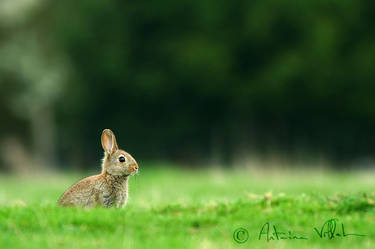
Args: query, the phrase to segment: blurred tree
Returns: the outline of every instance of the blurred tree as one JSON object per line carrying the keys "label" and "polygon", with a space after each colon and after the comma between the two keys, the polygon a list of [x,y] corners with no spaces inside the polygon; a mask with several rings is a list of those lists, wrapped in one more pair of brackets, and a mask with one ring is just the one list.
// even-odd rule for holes
{"label": "blurred tree", "polygon": [[[309,154],[337,160],[350,160],[373,155],[375,118],[374,77],[375,44],[373,11],[375,4],[370,1],[292,1],[288,0],[227,1],[130,1],[68,0],[55,3],[43,2],[41,10],[32,15],[36,21],[17,30],[13,27],[0,30],[7,38],[19,36],[19,45],[40,62],[24,67],[32,71],[14,73],[10,82],[39,82],[23,89],[32,101],[22,104],[30,107],[36,98],[40,110],[44,110],[45,104],[50,108],[50,120],[56,119],[54,128],[59,148],[63,153],[60,159],[75,160],[77,165],[85,165],[99,158],[90,156],[100,149],[99,136],[102,128],[111,128],[118,134],[120,145],[142,159],[181,160],[189,164],[204,160],[219,163],[238,161],[250,154],[263,155],[276,152],[285,157],[302,157]],[[19,55],[12,53],[8,61],[20,59]],[[23,98],[24,94],[15,93],[16,98]],[[42,98],[38,89],[46,90]],[[18,43],[9,41],[11,47]]]}
{"label": "blurred tree", "polygon": [[[48,39],[44,24],[39,20],[45,18],[46,12],[49,6],[39,1],[28,2],[10,1],[6,0],[1,2],[0,7],[1,32],[7,34],[0,42],[0,72],[3,77],[0,81],[0,87],[4,100],[2,104],[5,112],[9,112],[14,118],[5,120],[10,126],[24,124],[20,127],[24,129],[26,125],[29,132],[19,132],[16,127],[9,129],[14,132],[3,129],[2,134],[7,142],[2,143],[4,158],[13,158],[15,153],[21,158],[28,158],[27,162],[7,160],[7,165],[18,171],[56,165],[56,147],[55,101],[60,97],[64,87],[64,82],[68,73],[63,58]],[[32,150],[28,152],[22,147],[27,145],[31,141]]]}

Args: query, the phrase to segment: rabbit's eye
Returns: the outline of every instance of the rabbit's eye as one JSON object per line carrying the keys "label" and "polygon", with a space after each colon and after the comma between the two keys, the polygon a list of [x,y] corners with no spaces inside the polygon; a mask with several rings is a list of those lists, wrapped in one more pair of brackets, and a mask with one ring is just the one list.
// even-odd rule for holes
{"label": "rabbit's eye", "polygon": [[119,158],[120,163],[121,162],[125,162],[125,157],[121,156]]}

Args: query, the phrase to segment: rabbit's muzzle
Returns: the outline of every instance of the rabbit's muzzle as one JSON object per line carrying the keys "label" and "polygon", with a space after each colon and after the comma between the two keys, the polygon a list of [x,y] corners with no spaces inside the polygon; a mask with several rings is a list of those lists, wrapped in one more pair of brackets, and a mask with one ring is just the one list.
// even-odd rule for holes
{"label": "rabbit's muzzle", "polygon": [[130,172],[133,176],[134,175],[138,173],[138,167],[137,163],[134,163],[130,165],[129,168],[129,174]]}

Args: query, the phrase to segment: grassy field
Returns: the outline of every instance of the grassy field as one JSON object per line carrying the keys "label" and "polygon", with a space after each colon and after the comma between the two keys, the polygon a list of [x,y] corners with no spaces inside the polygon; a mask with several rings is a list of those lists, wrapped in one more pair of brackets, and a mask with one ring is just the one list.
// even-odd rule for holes
{"label": "grassy field", "polygon": [[[130,182],[130,198],[126,209],[103,209],[59,208],[55,203],[63,191],[76,181],[85,176],[81,174],[25,176],[0,175],[0,248],[123,248],[203,248],[326,248],[375,248],[375,172],[345,172],[274,170],[265,171],[245,170],[220,170],[216,169],[194,170],[180,170],[169,168],[145,166],[137,177],[133,177]],[[333,230],[329,225],[337,225],[334,238],[319,237],[323,224],[331,218],[337,218],[323,228],[323,234]],[[282,239],[283,233],[291,231],[291,239]],[[367,236],[342,235],[342,223],[346,234],[354,233]],[[266,222],[270,228],[267,242]],[[278,233],[279,241],[274,233],[274,225]],[[264,227],[260,240],[258,236]],[[302,237],[307,239],[292,239],[296,237]]]}

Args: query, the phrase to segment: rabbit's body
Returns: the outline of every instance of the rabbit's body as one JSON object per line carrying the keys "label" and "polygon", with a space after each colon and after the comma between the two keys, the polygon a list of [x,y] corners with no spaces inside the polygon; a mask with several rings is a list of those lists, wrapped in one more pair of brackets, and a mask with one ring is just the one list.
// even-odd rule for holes
{"label": "rabbit's body", "polygon": [[128,194],[128,177],[118,176],[114,176],[107,174],[101,174],[88,177],[81,180],[75,184],[65,192],[59,201],[59,204],[65,206],[80,206],[91,207],[100,205],[106,207],[111,207],[113,204],[117,207],[121,207],[125,206],[127,200]]}
{"label": "rabbit's body", "polygon": [[[63,206],[81,206],[88,207],[99,206],[110,207],[114,205],[116,207],[125,207],[128,196],[128,180],[130,175],[135,175],[138,171],[138,166],[135,160],[127,152],[118,149],[114,135],[110,130],[104,130],[102,137],[102,145],[105,150],[105,154],[102,165],[102,172],[101,174],[88,177],[81,180],[68,189],[62,196],[59,201],[59,204]],[[105,140],[110,137],[109,141]]]}

